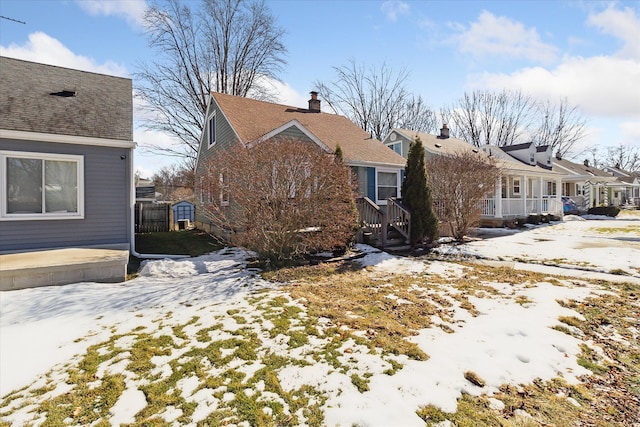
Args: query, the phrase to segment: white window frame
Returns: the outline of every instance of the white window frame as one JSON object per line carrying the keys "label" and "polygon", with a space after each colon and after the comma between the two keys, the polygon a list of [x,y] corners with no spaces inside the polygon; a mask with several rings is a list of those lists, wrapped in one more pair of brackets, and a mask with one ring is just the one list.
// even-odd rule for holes
{"label": "white window frame", "polygon": [[[521,195],[522,191],[522,183],[520,178],[513,178],[512,181],[512,194],[515,195]],[[516,188],[517,186],[517,190],[516,192]]]}
{"label": "white window frame", "polygon": [[396,173],[396,197],[401,197],[401,175],[400,170],[396,169],[376,168],[375,180],[376,180],[375,184],[376,200],[377,205],[386,205],[386,199],[382,200],[378,199],[379,189],[379,184],[378,173]]}
{"label": "white window frame", "polygon": [[[207,124],[207,136],[208,148],[212,147],[216,144],[217,140],[217,135],[216,114],[215,110],[212,115],[208,117]],[[213,126],[211,126],[212,124],[213,122]],[[212,130],[213,127],[213,132]]]}
{"label": "white window frame", "polygon": [[[0,151],[0,175],[2,178],[2,183],[0,186],[0,221],[50,220],[59,220],[84,219],[84,156],[80,155],[73,155],[49,153],[41,153],[17,151]],[[77,201],[77,212],[31,213],[20,213],[16,214],[8,213],[7,192],[8,173],[7,162],[7,158],[32,159],[46,161],[67,161],[76,163],[77,183],[76,195]],[[45,201],[46,193],[44,190],[42,196],[43,210],[46,205]]]}
{"label": "white window frame", "polygon": [[230,200],[229,187],[229,183],[228,181],[229,177],[228,173],[225,171],[219,174],[220,193],[219,196],[220,205],[224,207],[225,206],[229,206]]}

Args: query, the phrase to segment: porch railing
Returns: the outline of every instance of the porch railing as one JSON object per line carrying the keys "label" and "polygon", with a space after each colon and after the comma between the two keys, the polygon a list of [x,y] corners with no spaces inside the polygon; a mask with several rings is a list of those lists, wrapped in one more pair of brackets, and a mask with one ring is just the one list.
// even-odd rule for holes
{"label": "porch railing", "polygon": [[388,224],[401,234],[405,239],[407,244],[410,240],[411,214],[401,203],[401,202],[394,198],[387,198],[387,216]]}
{"label": "porch railing", "polygon": [[370,199],[367,197],[361,197],[356,199],[357,211],[358,209],[360,223],[369,230],[372,238],[381,242],[383,247],[386,243],[387,226],[385,214],[381,208]]}
{"label": "porch railing", "polygon": [[[502,198],[501,201],[503,217],[527,215],[533,213],[551,213],[560,214],[562,211],[562,204],[553,196],[539,198],[528,198],[523,204],[523,199],[519,198]],[[495,199],[491,198],[482,200],[482,215],[488,217],[493,217],[496,215],[495,204]]]}
{"label": "porch railing", "polygon": [[379,243],[382,248],[386,247],[388,239],[388,230],[390,226],[402,236],[406,243],[410,242],[411,213],[398,199],[392,198],[388,198],[386,208],[381,208],[366,196],[356,199],[360,222],[371,234],[371,238]]}

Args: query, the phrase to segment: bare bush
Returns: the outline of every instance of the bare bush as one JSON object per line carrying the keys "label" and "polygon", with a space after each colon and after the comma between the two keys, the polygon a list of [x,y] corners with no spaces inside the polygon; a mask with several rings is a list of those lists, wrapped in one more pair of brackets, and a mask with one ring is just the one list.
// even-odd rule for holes
{"label": "bare bush", "polygon": [[259,143],[249,148],[239,144],[219,154],[208,162],[204,180],[197,184],[205,214],[216,226],[227,243],[254,251],[271,265],[281,265],[310,253],[344,248],[353,238],[357,223],[357,213],[346,166],[334,154],[328,154],[312,143],[288,139],[274,139]]}
{"label": "bare bush", "polygon": [[453,237],[461,241],[471,228],[478,225],[481,217],[483,199],[494,194],[495,184],[501,173],[493,160],[485,156],[480,152],[465,151],[452,154],[432,157],[427,159],[426,168],[429,173],[430,185],[434,200],[434,206],[439,219],[448,223]]}

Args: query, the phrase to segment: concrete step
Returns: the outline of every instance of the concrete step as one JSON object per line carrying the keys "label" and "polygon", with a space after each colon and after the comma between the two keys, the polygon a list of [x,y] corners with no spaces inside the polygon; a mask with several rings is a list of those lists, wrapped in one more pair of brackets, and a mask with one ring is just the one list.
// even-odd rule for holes
{"label": "concrete step", "polygon": [[126,271],[129,255],[129,250],[98,249],[92,248],[68,248],[64,249],[58,249],[0,255],[0,291],[83,282],[123,282],[126,278]]}

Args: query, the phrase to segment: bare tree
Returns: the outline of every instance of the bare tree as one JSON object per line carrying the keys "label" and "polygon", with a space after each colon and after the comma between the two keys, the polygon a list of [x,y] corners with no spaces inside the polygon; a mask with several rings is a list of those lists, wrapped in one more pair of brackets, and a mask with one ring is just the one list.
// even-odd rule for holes
{"label": "bare tree", "polygon": [[470,93],[466,93],[450,107],[444,107],[441,111],[442,118],[450,127],[453,135],[477,147],[488,144],[502,146],[517,144],[526,133],[531,124],[536,105],[533,99],[519,91],[508,91],[496,92],[476,90]]}
{"label": "bare tree", "polygon": [[203,210],[227,243],[248,248],[273,265],[280,265],[314,251],[344,248],[354,236],[357,223],[357,213],[346,166],[332,154],[325,153],[320,148],[301,141],[286,139],[267,140],[250,148],[239,144],[208,161],[206,175],[199,184],[198,192],[203,200]]}
{"label": "bare tree", "polygon": [[337,77],[332,81],[327,83],[319,81],[315,83],[326,104],[336,113],[343,115],[371,134],[375,138],[381,140],[395,127],[400,127],[415,131],[431,132],[436,130],[437,126],[436,118],[434,113],[419,96],[414,96],[407,91],[406,85],[409,74],[405,68],[396,73],[383,62],[379,68],[366,67],[352,59],[346,66],[333,67]]}
{"label": "bare tree", "polygon": [[604,166],[614,167],[625,171],[635,173],[640,172],[640,147],[621,144],[616,145],[618,146],[606,147],[606,153],[602,162]]}
{"label": "bare tree", "polygon": [[540,124],[538,128],[535,132],[533,138],[537,145],[550,145],[553,152],[562,156],[566,156],[570,155],[574,144],[586,135],[586,121],[577,106],[571,106],[565,97],[557,105],[549,102],[539,104],[537,116]]}
{"label": "bare tree", "polygon": [[262,0],[204,0],[193,7],[194,3],[177,0],[166,0],[150,7],[145,14],[146,33],[150,46],[156,54],[155,60],[141,64],[136,75],[136,94],[149,114],[142,124],[146,129],[161,131],[180,140],[180,144],[172,146],[148,145],[147,150],[186,159],[193,167],[204,122],[209,92],[214,91],[235,95],[261,97],[268,89],[261,84],[266,79],[276,79],[284,62],[285,48],[282,42],[284,30],[279,27]]}
{"label": "bare tree", "polygon": [[539,145],[551,145],[553,151],[563,156],[569,155],[575,143],[586,135],[586,121],[577,106],[571,106],[566,98],[556,104],[549,101],[539,102],[519,91],[504,90],[499,92],[477,90],[466,94],[451,106],[441,109],[442,120],[451,128],[452,135],[464,140],[477,147],[488,144],[499,146],[505,146],[532,141]]}
{"label": "bare tree", "polygon": [[438,218],[448,224],[453,237],[461,241],[473,226],[477,226],[481,217],[482,209],[482,200],[489,196],[493,196],[496,182],[500,175],[500,171],[493,160],[480,153],[466,151],[447,155],[441,155],[428,158],[426,162],[426,168],[429,172],[430,187],[434,198],[434,205]]}
{"label": "bare tree", "polygon": [[152,179],[158,192],[162,194],[162,200],[172,201],[185,200],[191,200],[194,196],[194,172],[187,164],[177,165],[165,166],[155,173]]}

